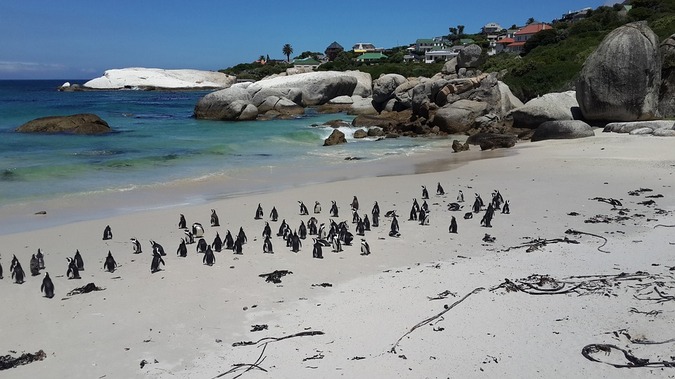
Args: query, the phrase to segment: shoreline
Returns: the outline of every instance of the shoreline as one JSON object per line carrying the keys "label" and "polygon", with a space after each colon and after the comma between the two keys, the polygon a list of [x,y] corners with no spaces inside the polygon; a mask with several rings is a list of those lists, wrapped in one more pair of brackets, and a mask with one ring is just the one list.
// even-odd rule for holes
{"label": "shoreline", "polygon": [[[409,175],[371,177],[302,186],[211,201],[200,204],[138,212],[0,236],[5,279],[0,280],[0,292],[7,303],[22,304],[20,311],[2,313],[0,327],[7,348],[19,352],[46,351],[47,359],[2,372],[9,378],[73,375],[72,366],[81,367],[74,377],[215,377],[238,363],[253,363],[260,353],[261,345],[233,347],[234,342],[285,336],[308,330],[322,331],[324,335],[289,339],[268,346],[262,366],[270,372],[251,371],[248,375],[259,377],[336,377],[362,375],[370,377],[482,377],[486,374],[503,377],[563,376],[600,378],[662,376],[661,368],[623,371],[582,358],[580,348],[595,341],[627,347],[640,357],[669,360],[668,344],[646,351],[612,335],[621,328],[650,340],[668,339],[675,303],[642,302],[633,297],[637,281],[610,286],[610,294],[536,296],[491,289],[507,279],[515,280],[535,274],[548,274],[559,279],[570,276],[648,272],[664,284],[663,292],[675,294],[675,281],[669,273],[675,239],[670,228],[653,228],[657,223],[675,223],[675,192],[672,181],[675,154],[667,138],[604,134],[598,131],[595,138],[524,143],[500,159],[469,160],[445,170]],[[299,254],[290,253],[279,237],[273,237],[274,254],[262,254],[261,230],[265,221],[270,222],[274,236],[283,218],[294,229],[309,217],[298,215],[298,199],[310,207],[316,199],[324,206],[317,219],[326,222],[331,199],[341,207],[337,221],[346,220],[353,231],[348,203],[357,195],[363,212],[368,212],[377,200],[383,212],[396,209],[401,225],[401,237],[388,237],[390,219],[382,217],[380,227],[365,233],[373,254],[361,257],[358,237],[339,254],[324,248],[324,259],[312,259],[311,240],[305,240]],[[176,227],[179,213],[204,225],[209,244],[217,231],[245,229],[249,239],[242,255],[220,252],[213,267],[206,266],[191,244],[187,258],[178,258],[173,252],[184,232]],[[58,292],[54,300],[39,297],[40,277],[28,277],[23,285],[12,284],[8,271],[10,253],[15,253],[27,270],[27,258],[41,246]],[[511,215],[496,214],[490,229],[479,225],[483,210],[468,221],[461,216],[471,207],[474,191],[486,199],[496,189],[511,203]],[[394,342],[415,324],[454,303],[477,287],[485,288],[434,322],[402,340],[395,355],[387,352]],[[570,236],[578,244],[550,243],[533,251],[510,249],[534,238],[561,239],[570,228],[605,237],[608,243],[588,235]],[[429,189],[430,225],[422,226],[407,217],[413,198],[420,199],[422,184]],[[78,248],[88,264],[81,281],[65,279],[65,259]],[[167,253],[164,270],[151,275],[149,238],[162,243]],[[69,297],[65,292],[93,281],[105,291]],[[258,275],[276,270],[292,270],[279,284],[267,283]],[[120,267],[113,275],[102,271],[103,258],[110,249]],[[446,210],[461,188],[467,201],[460,213]],[[619,220],[619,211],[594,197],[620,199],[628,218]],[[141,239],[144,253],[132,255],[129,237]],[[208,227],[210,209],[218,210],[221,227]],[[459,225],[458,234],[448,234],[449,219],[454,215]],[[652,317],[630,312],[632,306],[642,311],[659,310],[663,313]],[[113,240],[100,240],[104,225],[112,226]],[[272,205],[279,209],[280,221],[271,223],[268,216]],[[265,208],[263,220],[252,219],[258,202]],[[608,223],[585,223],[600,214],[612,218]],[[441,301],[427,299],[446,290],[454,294]],[[442,182],[446,195],[435,195],[436,182]],[[639,204],[660,193],[655,205]],[[266,324],[268,329],[252,333],[252,326]],[[627,193],[642,188],[653,189],[635,196]],[[485,233],[497,238],[493,243],[483,242]]]}

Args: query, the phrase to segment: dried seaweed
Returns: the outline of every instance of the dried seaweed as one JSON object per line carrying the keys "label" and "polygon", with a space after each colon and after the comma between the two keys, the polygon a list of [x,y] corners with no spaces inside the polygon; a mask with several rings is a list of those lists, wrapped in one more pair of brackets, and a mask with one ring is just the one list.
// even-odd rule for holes
{"label": "dried seaweed", "polygon": [[17,357],[13,357],[9,355],[0,356],[0,370],[3,370],[18,367],[16,366],[24,365],[38,361],[44,360],[47,356],[43,350],[39,350],[38,352],[34,353],[24,353]]}

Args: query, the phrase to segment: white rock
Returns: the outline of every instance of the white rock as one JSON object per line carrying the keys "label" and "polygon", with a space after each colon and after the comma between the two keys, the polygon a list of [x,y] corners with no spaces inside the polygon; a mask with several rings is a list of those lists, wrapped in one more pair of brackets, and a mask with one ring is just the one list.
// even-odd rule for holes
{"label": "white rock", "polygon": [[105,71],[104,76],[93,79],[85,83],[83,87],[94,89],[141,89],[145,88],[178,89],[221,88],[227,88],[236,82],[236,77],[218,72],[186,69],[170,70],[151,68],[125,68],[123,69],[113,69]]}

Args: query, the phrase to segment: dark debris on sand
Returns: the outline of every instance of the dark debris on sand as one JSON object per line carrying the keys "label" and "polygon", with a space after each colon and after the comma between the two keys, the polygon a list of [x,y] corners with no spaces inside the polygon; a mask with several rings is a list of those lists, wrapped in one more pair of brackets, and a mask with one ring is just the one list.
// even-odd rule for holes
{"label": "dark debris on sand", "polygon": [[25,365],[33,362],[40,361],[44,360],[47,356],[43,350],[39,350],[38,352],[34,353],[25,353],[17,357],[13,357],[9,355],[0,356],[0,370],[10,369],[21,365]]}

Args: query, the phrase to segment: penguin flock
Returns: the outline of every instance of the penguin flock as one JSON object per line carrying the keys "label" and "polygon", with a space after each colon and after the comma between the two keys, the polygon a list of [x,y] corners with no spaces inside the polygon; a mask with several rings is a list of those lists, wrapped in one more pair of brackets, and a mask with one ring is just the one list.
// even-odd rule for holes
{"label": "penguin flock", "polygon": [[[211,209],[208,232],[201,222],[188,223],[184,214],[179,214],[177,227],[184,233],[177,243],[176,257],[189,259],[189,245],[194,245],[194,255],[200,256],[204,266],[214,267],[218,260],[217,255],[229,250],[235,255],[248,254],[261,253],[265,255],[281,253],[283,246],[291,253],[299,254],[303,249],[303,242],[314,259],[324,259],[324,252],[341,253],[354,244],[355,234],[360,240],[360,256],[371,256],[371,247],[366,237],[375,228],[379,228],[383,219],[388,219],[388,237],[400,238],[402,234],[397,210],[389,210],[382,216],[379,204],[375,200],[370,210],[363,210],[356,195],[352,200],[348,205],[351,210],[351,220],[339,220],[339,204],[332,199],[327,219],[322,222],[318,219],[323,216],[321,202],[315,201],[311,213],[303,201],[298,201],[300,221],[289,223],[280,215],[276,207],[271,207],[268,220],[263,220],[265,213],[262,203],[257,205],[253,219],[260,221],[261,233],[261,248],[249,250],[247,236],[242,225],[234,232],[221,226],[220,219],[215,209]],[[430,226],[433,212],[443,212],[444,215],[435,216],[436,220],[447,219],[449,234],[459,234],[458,219],[453,213],[463,211],[465,207],[464,193],[460,189],[454,201],[447,204],[447,212],[437,203],[433,211],[429,208],[430,195],[426,186],[422,185],[421,204],[417,198],[412,198],[408,220],[410,225]],[[498,214],[510,215],[510,204],[497,189],[490,194],[490,200],[485,202],[479,193],[475,193],[474,200],[462,217],[467,220],[482,213],[479,226],[492,229],[494,217]],[[30,258],[29,267],[31,276],[37,276],[45,270],[40,289],[45,298],[53,298],[55,294],[55,285],[46,269],[44,253],[39,249]],[[148,240],[151,251],[150,274],[166,270],[165,248],[155,240]],[[81,274],[85,269],[84,258],[77,248],[74,255],[66,259],[65,276],[68,280],[81,279]],[[24,284],[27,278],[19,260],[14,254],[9,269],[12,281],[17,284]],[[109,249],[103,260],[103,271],[114,274],[120,267]],[[131,246],[130,253],[136,255],[144,254],[141,241],[134,236],[128,239]],[[103,241],[113,240],[112,227],[106,224],[103,233]],[[436,196],[447,199],[448,195],[439,181],[436,187]],[[494,238],[485,233],[484,242],[494,242]],[[279,223],[275,234],[270,223]],[[3,279],[3,268],[0,261],[0,279]],[[212,240],[206,235],[214,235]]]}

